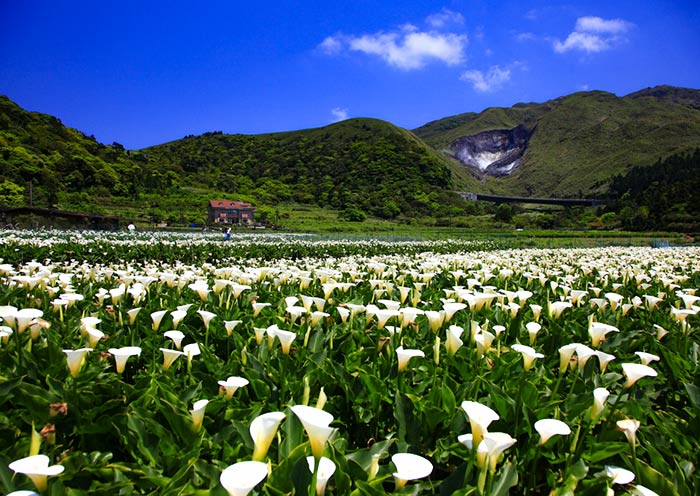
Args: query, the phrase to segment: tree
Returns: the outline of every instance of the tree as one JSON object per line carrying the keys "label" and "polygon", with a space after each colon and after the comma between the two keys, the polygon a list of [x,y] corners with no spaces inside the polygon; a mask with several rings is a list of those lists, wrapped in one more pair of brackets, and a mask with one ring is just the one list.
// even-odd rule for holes
{"label": "tree", "polygon": [[507,223],[511,222],[514,214],[513,207],[506,203],[500,203],[496,209],[495,216],[494,215],[495,220],[502,222]]}
{"label": "tree", "polygon": [[24,188],[8,180],[6,180],[0,184],[0,205],[11,208],[22,207],[24,204]]}

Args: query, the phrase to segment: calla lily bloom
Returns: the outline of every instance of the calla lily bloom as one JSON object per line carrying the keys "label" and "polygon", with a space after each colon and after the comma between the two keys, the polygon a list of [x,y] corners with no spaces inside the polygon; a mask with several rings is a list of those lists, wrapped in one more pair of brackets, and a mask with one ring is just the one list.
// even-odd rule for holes
{"label": "calla lily bloom", "polygon": [[381,309],[377,308],[374,314],[377,319],[377,329],[383,329],[390,318],[394,317],[398,317],[401,313],[397,310],[391,309]]}
{"label": "calla lily bloom", "polygon": [[231,399],[236,390],[241,387],[244,387],[249,384],[248,380],[244,378],[236,376],[229,376],[226,381],[218,381],[218,384],[225,389],[226,395],[226,399]]}
{"label": "calla lily bloom", "polygon": [[556,319],[560,318],[564,310],[573,306],[571,302],[565,301],[556,301],[548,303],[548,313],[550,318],[556,318]]}
{"label": "calla lily bloom", "polygon": [[303,405],[296,405],[291,407],[292,410],[302,423],[308,435],[313,455],[317,459],[321,458],[325,444],[333,431],[330,425],[334,418],[331,414],[320,409]]}
{"label": "calla lily bloom", "polygon": [[395,481],[396,489],[403,488],[408,481],[420,479],[429,476],[433,470],[433,465],[429,460],[421,456],[409,453],[397,453],[392,456],[392,460],[397,470],[393,474]]}
{"label": "calla lily bloom", "polygon": [[599,322],[595,321],[590,324],[588,331],[591,338],[592,346],[595,348],[599,347],[601,343],[605,340],[605,336],[610,332],[619,332],[618,328],[614,326]]}
{"label": "calla lily bloom", "polygon": [[409,360],[414,357],[424,357],[425,353],[421,350],[413,349],[405,349],[401,346],[396,349],[397,358],[398,360],[398,372],[403,372],[408,364]]}
{"label": "calla lily bloom", "polygon": [[623,372],[627,379],[623,388],[629,388],[640,379],[644,377],[655,377],[658,375],[655,370],[647,365],[632,363],[625,363],[621,364]]}
{"label": "calla lily bloom", "polygon": [[487,331],[483,330],[473,338],[476,344],[478,354],[481,356],[485,355],[491,348],[492,343],[496,336]]}
{"label": "calla lily bloom", "polygon": [[594,419],[598,417],[602,412],[604,408],[605,403],[610,394],[606,388],[600,387],[593,390],[594,402],[591,412],[591,418]]}
{"label": "calla lily bloom", "polygon": [[85,355],[90,351],[92,351],[92,348],[81,348],[76,350],[63,350],[67,357],[67,364],[72,377],[75,378],[78,376],[81,367],[84,361]]}
{"label": "calla lily bloom", "polygon": [[47,478],[51,476],[56,476],[62,473],[65,468],[61,465],[49,465],[50,461],[49,457],[45,455],[35,455],[17,460],[9,464],[10,469],[17,473],[21,473],[28,476],[32,481],[39,492],[44,492],[47,487]]}
{"label": "calla lily bloom", "polygon": [[321,320],[330,316],[331,315],[326,312],[325,312],[317,310],[317,311],[312,312],[310,318],[311,325],[314,326],[318,325]]}
{"label": "calla lily bloom", "polygon": [[515,344],[511,346],[511,350],[521,353],[523,359],[523,363],[525,371],[529,371],[533,364],[536,358],[542,358],[545,356],[541,353],[537,352],[532,347],[525,345],[519,344]]}
{"label": "calla lily bloom", "polygon": [[[329,479],[334,473],[336,469],[335,463],[327,457],[321,457],[317,474],[316,485],[315,491],[317,496],[323,496]],[[308,456],[306,459],[310,472],[313,473],[315,468],[316,460],[313,456]]]}
{"label": "calla lily bloom", "polygon": [[35,320],[43,316],[43,311],[39,309],[33,308],[24,308],[17,311],[15,315],[16,324],[18,333],[22,334],[31,323]]}
{"label": "calla lily bloom", "polygon": [[542,307],[541,305],[533,304],[529,304],[530,308],[533,314],[533,317],[534,321],[539,321],[541,315]]}
{"label": "calla lily bloom", "polygon": [[583,344],[578,344],[576,348],[576,352],[578,359],[578,370],[581,374],[584,369],[586,364],[591,357],[597,355],[596,351],[589,347]]}
{"label": "calla lily bloom", "polygon": [[616,424],[618,430],[622,431],[625,435],[630,445],[634,447],[636,443],[636,432],[640,425],[640,421],[632,419],[625,419],[619,420]]}
{"label": "calla lily bloom", "polygon": [[12,335],[14,331],[8,326],[0,326],[0,338],[3,344],[3,345],[7,345],[10,336]]}
{"label": "calla lily bloom", "polygon": [[528,332],[529,336],[530,345],[534,344],[536,337],[537,333],[541,330],[541,325],[537,322],[528,322],[525,326]]}
{"label": "calla lily bloom", "polygon": [[168,371],[171,366],[179,356],[185,355],[185,353],[181,351],[163,348],[160,348],[160,350],[163,354],[163,370]]}
{"label": "calla lily bloom", "polygon": [[464,303],[458,302],[449,302],[443,304],[443,309],[445,317],[444,318],[444,322],[449,322],[452,318],[454,314],[458,311],[465,309],[468,306]]}
{"label": "calla lily bloom", "polygon": [[656,324],[652,325],[656,331],[656,337],[659,342],[669,331],[664,328],[663,327]]}
{"label": "calla lily bloom", "polygon": [[242,323],[242,321],[240,320],[233,320],[231,321],[224,321],[224,326],[228,336],[231,336],[236,326]]}
{"label": "calla lily bloom", "polygon": [[258,461],[243,461],[232,465],[224,469],[220,476],[220,482],[230,496],[246,496],[252,491],[254,487],[265,479],[268,474],[268,464]]}
{"label": "calla lily bloom", "polygon": [[615,466],[611,466],[605,465],[605,476],[611,478],[613,484],[619,484],[623,485],[632,482],[635,478],[634,473],[626,469],[619,467]]}
{"label": "calla lily bloom", "polygon": [[40,494],[36,492],[27,490],[21,490],[17,491],[13,491],[6,496],[40,496]]}
{"label": "calla lily bloom", "polygon": [[290,349],[292,344],[297,336],[295,332],[279,329],[275,329],[275,336],[277,336],[280,341],[281,346],[283,354],[289,355]]}
{"label": "calla lily bloom", "polygon": [[461,403],[461,407],[465,412],[469,420],[472,432],[472,441],[474,446],[477,447],[487,432],[488,426],[494,421],[500,418],[498,414],[489,407],[480,403],[472,401],[464,401]]}
{"label": "calla lily bloom", "polygon": [[164,335],[166,338],[171,339],[177,350],[179,350],[181,346],[182,341],[185,336],[183,332],[176,330],[165,331]]}
{"label": "calla lily bloom", "polygon": [[503,451],[504,451],[518,442],[508,434],[500,432],[493,432],[491,433],[486,433],[478,448],[480,450],[484,449],[487,455],[487,459],[489,466],[489,471],[492,475],[495,473],[498,460]]}
{"label": "calla lily bloom", "polygon": [[639,485],[639,484],[632,487],[632,492],[631,494],[635,496],[660,496],[655,492],[649,489],[642,485]]}
{"label": "calla lily bloom", "polygon": [[191,364],[193,357],[202,354],[198,343],[191,343],[184,346],[183,351],[187,357],[188,364]]}
{"label": "calla lily bloom", "polygon": [[613,311],[615,310],[624,298],[624,296],[617,293],[611,292],[606,292],[605,296],[610,302],[611,307]]}
{"label": "calla lily bloom", "polygon": [[610,354],[597,350],[596,355],[599,361],[601,373],[604,373],[609,363],[616,358],[614,355]]}
{"label": "calla lily bloom", "polygon": [[535,422],[534,426],[540,435],[541,437],[539,443],[540,445],[544,445],[547,441],[547,440],[556,435],[569,435],[571,431],[568,425],[559,420],[553,419],[543,419]]}
{"label": "calla lily bloom", "polygon": [[215,313],[203,310],[197,310],[197,312],[201,317],[203,321],[205,328],[206,331],[207,329],[208,331],[211,320],[217,315]]}
{"label": "calla lily bloom", "polygon": [[660,357],[657,355],[641,351],[638,351],[634,353],[640,358],[642,364],[647,365],[653,361],[659,361]]}
{"label": "calla lily bloom", "polygon": [[91,316],[87,316],[80,319],[81,324],[80,325],[81,335],[86,335],[88,328],[94,328],[101,323],[101,319]]}
{"label": "calla lily bloom", "polygon": [[208,399],[199,400],[193,404],[193,409],[190,411],[192,419],[194,431],[197,432],[201,429],[203,422],[206,407],[209,401]]}
{"label": "calla lily bloom", "polygon": [[172,323],[173,329],[177,329],[180,324],[187,314],[187,311],[183,310],[175,310],[171,312]]}
{"label": "calla lily bloom", "polygon": [[263,302],[254,302],[253,304],[252,302],[253,313],[253,317],[257,317],[260,313],[262,309],[268,306],[271,306],[271,303]]}
{"label": "calla lily bloom", "polygon": [[127,314],[129,318],[129,325],[133,325],[138,314],[141,310],[143,308],[139,307],[136,307],[138,308],[134,308],[127,311]]}
{"label": "calla lily bloom", "polygon": [[153,312],[150,314],[152,321],[152,330],[156,331],[159,329],[161,322],[163,318],[167,312],[167,310],[161,310],[159,311]]}
{"label": "calla lily bloom", "polygon": [[286,306],[286,311],[290,316],[292,325],[300,318],[300,317],[306,313],[306,309],[302,306]]}
{"label": "calla lily bloom", "polygon": [[88,337],[89,346],[93,348],[96,347],[99,342],[104,336],[103,332],[95,328],[91,327],[86,327],[86,333]]}
{"label": "calla lily bloom", "polygon": [[115,348],[110,348],[108,351],[115,357],[116,370],[119,374],[123,373],[126,365],[127,359],[131,356],[137,356],[141,354],[141,347],[130,346],[129,347]]}
{"label": "calla lily bloom", "polygon": [[0,317],[9,327],[14,328],[16,327],[16,316],[18,309],[13,306],[6,305],[4,306],[0,306]]}
{"label": "calla lily bloom", "polygon": [[465,330],[460,326],[450,325],[447,331],[447,338],[445,343],[446,349],[448,356],[453,356],[457,351],[463,344],[463,341],[461,340],[461,336]]}
{"label": "calla lily bloom", "polygon": [[254,447],[253,460],[260,461],[264,459],[274,438],[280,423],[285,418],[285,414],[281,412],[269,412],[256,417],[250,424],[249,431],[254,443]]}
{"label": "calla lily bloom", "polygon": [[436,333],[443,323],[445,319],[445,311],[437,311],[429,310],[424,312],[424,314],[428,321],[430,327],[433,332]]}

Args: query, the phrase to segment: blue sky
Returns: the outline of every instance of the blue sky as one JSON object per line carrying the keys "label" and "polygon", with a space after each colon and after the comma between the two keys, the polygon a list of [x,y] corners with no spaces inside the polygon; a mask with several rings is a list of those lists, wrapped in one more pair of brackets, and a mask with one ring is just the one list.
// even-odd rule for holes
{"label": "blue sky", "polygon": [[209,131],[252,134],[318,127],[349,117],[375,117],[411,129],[441,117],[523,102],[540,102],[582,90],[606,90],[621,96],[646,87],[666,84],[700,89],[700,9],[695,1],[601,1],[579,2],[536,1],[327,1],[248,2],[235,0],[170,1],[60,1],[19,0],[0,2],[0,91],[26,109],[56,115],[66,124],[109,144],[116,140],[131,150]]}

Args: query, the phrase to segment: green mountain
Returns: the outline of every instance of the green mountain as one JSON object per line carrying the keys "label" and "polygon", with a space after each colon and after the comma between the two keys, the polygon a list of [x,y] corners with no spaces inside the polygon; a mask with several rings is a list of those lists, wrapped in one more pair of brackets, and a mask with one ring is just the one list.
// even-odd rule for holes
{"label": "green mountain", "polygon": [[6,97],[0,97],[0,204],[10,206],[58,207],[63,209],[130,216],[148,215],[154,220],[204,222],[206,200],[213,198],[246,198],[261,207],[274,205],[281,201],[293,201],[348,211],[349,216],[373,215],[384,218],[424,215],[446,215],[459,211],[462,200],[451,191],[451,171],[444,159],[410,132],[383,121],[371,119],[353,119],[316,129],[254,136],[234,135],[211,132],[136,151],[125,150],[120,144],[104,145],[78,131],[67,128],[55,117],[22,109]]}
{"label": "green mountain", "polygon": [[454,191],[541,197],[574,197],[619,194],[620,188],[611,188],[613,178],[626,176],[630,171],[700,147],[700,91],[664,86],[650,88],[622,97],[599,91],[576,93],[543,103],[521,103],[509,108],[490,108],[480,113],[466,113],[434,121],[411,132],[376,119],[352,119],[315,129],[260,135],[229,135],[214,131],[139,150],[127,150],[117,142],[106,146],[79,131],[65,127],[56,117],[22,109],[6,97],[0,95],[0,205],[47,207],[171,222],[204,222],[206,200],[213,198],[241,199],[255,203],[261,218],[272,215],[278,202],[294,202],[339,210],[347,219],[360,219],[367,215],[384,218],[428,216],[450,218],[464,213],[465,204]]}
{"label": "green mountain", "polygon": [[462,172],[470,175],[473,181],[463,185],[477,192],[539,197],[571,197],[607,194],[611,177],[625,172],[635,166],[648,165],[665,158],[700,146],[700,90],[662,86],[644,90],[622,97],[599,91],[577,93],[539,104],[517,104],[510,108],[490,108],[478,114],[463,114],[432,122],[415,130],[415,134],[444,155],[460,161]]}
{"label": "green mountain", "polygon": [[450,190],[452,185],[450,169],[443,158],[410,132],[383,121],[372,119],[351,119],[320,128],[291,132],[250,136],[242,135],[228,135],[218,132],[190,137],[142,150],[150,160],[169,170],[176,170],[190,181],[215,191],[229,191],[252,197],[258,202],[269,204],[288,200],[333,208],[338,210],[357,209],[382,218],[393,218],[401,214],[411,216],[428,214],[444,215],[461,201]]}

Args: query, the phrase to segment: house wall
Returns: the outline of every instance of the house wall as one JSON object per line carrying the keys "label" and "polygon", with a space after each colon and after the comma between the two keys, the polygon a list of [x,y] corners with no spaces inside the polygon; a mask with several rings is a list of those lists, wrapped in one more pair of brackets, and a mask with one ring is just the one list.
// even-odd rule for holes
{"label": "house wall", "polygon": [[209,215],[209,221],[214,223],[245,224],[250,224],[254,222],[254,210],[242,209],[238,209],[210,208]]}

